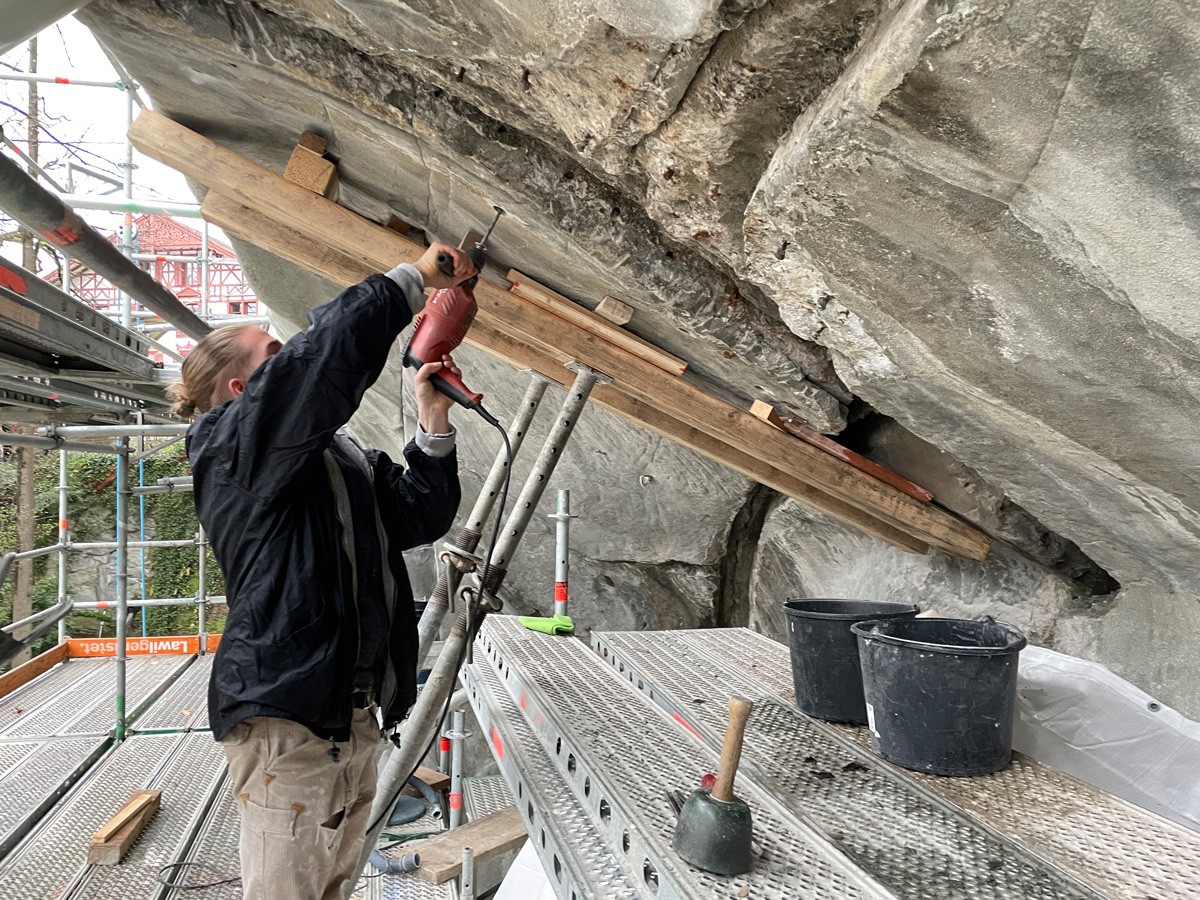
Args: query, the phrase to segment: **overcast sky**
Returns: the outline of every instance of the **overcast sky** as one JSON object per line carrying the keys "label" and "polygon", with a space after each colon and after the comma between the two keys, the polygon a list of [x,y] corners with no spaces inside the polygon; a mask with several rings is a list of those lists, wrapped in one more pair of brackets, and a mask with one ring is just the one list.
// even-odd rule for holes
{"label": "overcast sky", "polygon": [[[119,89],[51,84],[38,84],[42,114],[39,162],[63,187],[67,184],[67,160],[71,158],[120,179],[125,156],[126,94]],[[117,81],[119,77],[88,30],[71,16],[40,33],[38,40],[38,72],[47,76]],[[173,170],[134,151],[133,198],[195,203],[183,177]],[[23,151],[27,151],[28,82],[0,80],[0,124],[6,136]],[[79,209],[80,216],[106,235],[120,230],[122,214]],[[0,57],[0,74],[29,71],[28,44]],[[86,176],[75,176],[74,194],[103,194],[110,186]],[[20,244],[4,242],[0,252],[11,259],[20,260]],[[0,212],[0,232],[7,233],[13,228]],[[198,228],[199,219],[181,219],[186,224]],[[225,241],[224,236],[214,227],[213,236]],[[0,145],[0,152],[13,156],[11,150]],[[120,189],[111,196],[121,197]]]}

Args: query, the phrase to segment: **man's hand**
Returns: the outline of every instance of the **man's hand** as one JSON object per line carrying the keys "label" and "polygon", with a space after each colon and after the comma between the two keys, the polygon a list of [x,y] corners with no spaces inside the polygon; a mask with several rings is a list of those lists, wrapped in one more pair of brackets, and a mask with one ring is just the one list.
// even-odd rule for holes
{"label": "man's hand", "polygon": [[[425,287],[435,289],[452,287],[476,274],[476,269],[465,251],[434,241],[413,265],[421,273]],[[448,253],[454,261],[454,277],[446,276],[438,267],[437,256],[441,253]]]}
{"label": "man's hand", "polygon": [[430,381],[431,376],[444,370],[459,376],[462,374],[450,355],[445,355],[441,361],[428,362],[418,370],[414,380],[414,389],[417,405],[417,415],[420,425],[427,434],[446,434],[450,432],[449,409],[455,404],[451,398],[438,391]]}

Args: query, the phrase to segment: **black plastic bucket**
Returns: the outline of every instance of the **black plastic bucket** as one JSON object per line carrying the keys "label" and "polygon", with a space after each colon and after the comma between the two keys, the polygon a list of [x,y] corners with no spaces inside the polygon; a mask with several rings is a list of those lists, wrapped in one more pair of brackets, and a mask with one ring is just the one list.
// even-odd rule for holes
{"label": "black plastic bucket", "polygon": [[858,621],[914,617],[919,610],[916,605],[876,601],[820,599],[791,600],[782,605],[788,621],[788,635],[797,707],[808,714],[828,721],[862,724],[867,722],[857,640],[850,627]]}
{"label": "black plastic bucket", "polygon": [[915,771],[954,776],[982,775],[1003,769],[1011,759],[1019,651],[1026,645],[1026,638],[1015,627],[986,618],[980,621],[939,618],[915,618],[906,620],[867,621],[852,626],[859,642],[863,684],[873,748],[885,759]]}

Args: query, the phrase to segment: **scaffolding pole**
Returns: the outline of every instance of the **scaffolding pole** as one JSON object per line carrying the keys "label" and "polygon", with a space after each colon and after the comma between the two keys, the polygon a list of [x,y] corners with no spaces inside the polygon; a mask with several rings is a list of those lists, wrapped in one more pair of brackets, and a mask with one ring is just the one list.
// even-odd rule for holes
{"label": "scaffolding pole", "polygon": [[[68,461],[67,450],[59,450],[58,520],[58,548],[57,561],[58,603],[62,604],[67,601],[67,544],[69,540],[68,505]],[[65,617],[58,622],[58,643],[62,644],[67,638]]]}
{"label": "scaffolding pole", "polygon": [[110,88],[122,90],[126,90],[126,85],[121,81],[81,79],[59,76],[10,72],[0,72],[0,81],[13,81],[95,87]]}
{"label": "scaffolding pole", "polygon": [[117,651],[116,666],[117,685],[115,738],[118,743],[125,739],[127,636],[128,587],[127,557],[128,553],[128,538],[127,521],[129,448],[127,436],[118,437],[116,465],[117,517],[116,591],[117,595],[116,624]]}

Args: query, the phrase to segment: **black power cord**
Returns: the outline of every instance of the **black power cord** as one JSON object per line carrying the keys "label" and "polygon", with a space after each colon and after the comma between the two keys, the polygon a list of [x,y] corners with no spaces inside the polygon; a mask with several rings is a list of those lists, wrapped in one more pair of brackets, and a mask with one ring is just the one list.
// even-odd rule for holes
{"label": "black power cord", "polygon": [[[486,421],[498,429],[504,441],[507,463],[499,505],[481,580],[481,599],[489,580],[492,557],[497,543],[509,492],[513,460],[513,456],[509,437],[503,426],[479,404],[473,408]],[[411,770],[385,805],[381,813],[367,829],[368,836],[390,814],[392,808],[409,779],[414,776],[421,762],[431,751],[434,742],[444,729],[454,691],[452,684],[436,726],[428,743]],[[468,611],[467,631],[455,665],[455,676],[461,669],[468,649],[472,644],[486,614],[486,610],[480,609],[475,617],[471,618]]]}
{"label": "black power cord", "polygon": [[[241,879],[240,875],[232,876],[207,863],[187,861],[168,864],[162,867],[156,875],[156,880],[161,884],[170,889],[182,891],[200,890],[228,884],[240,883]],[[181,881],[172,881],[169,873],[176,869],[185,870],[190,868],[198,869],[212,875],[221,876],[218,880],[199,883],[190,883],[186,881],[186,873]]]}

